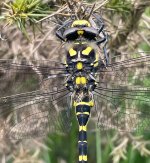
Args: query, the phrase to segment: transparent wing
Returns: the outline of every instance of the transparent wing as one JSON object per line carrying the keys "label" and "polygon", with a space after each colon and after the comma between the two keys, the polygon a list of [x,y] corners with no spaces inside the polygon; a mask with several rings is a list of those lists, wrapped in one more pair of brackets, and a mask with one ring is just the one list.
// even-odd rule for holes
{"label": "transparent wing", "polygon": [[129,132],[150,132],[150,119],[149,121],[150,115],[150,70],[150,55],[148,54],[143,56],[131,55],[127,54],[129,55],[123,56],[123,59],[118,59],[117,56],[113,62],[109,65],[107,69],[100,69],[98,77],[99,77],[98,81],[98,85],[94,93],[95,103],[96,101],[95,112],[92,114],[98,115],[98,123],[101,129],[116,129],[120,131]]}
{"label": "transparent wing", "polygon": [[55,76],[58,78],[64,76],[65,74],[65,70],[63,64],[58,62],[46,60],[40,61],[32,60],[34,61],[29,61],[23,60],[25,61],[4,60],[1,59],[0,62],[0,85],[1,83],[0,92],[0,97],[3,96],[8,96],[8,95],[20,93],[32,91],[38,89],[39,89],[41,81],[44,79],[49,78],[47,77],[55,78]]}
{"label": "transparent wing", "polygon": [[[27,138],[43,136],[49,132],[55,132],[66,133],[70,126],[70,118],[69,114],[70,98],[69,93],[64,85],[65,76],[65,72],[62,64],[51,61],[35,61],[34,65],[26,61],[22,63],[18,63],[8,60],[0,60],[0,68],[1,72],[0,82],[7,85],[1,88],[3,93],[0,99],[0,136],[2,138],[20,139]],[[34,81],[30,80],[34,77]],[[27,80],[28,82],[24,84]]]}
{"label": "transparent wing", "polygon": [[111,58],[112,61],[111,62],[106,69],[102,67],[99,68],[99,80],[101,84],[105,84],[108,85],[108,80],[109,82],[110,83],[115,84],[119,86],[120,85],[135,85],[139,86],[139,85],[143,86],[144,84],[143,82],[145,78],[148,79],[149,77],[150,58],[150,53],[146,53],[143,55],[140,53],[139,53],[132,55],[133,54],[128,54],[116,56]]}
{"label": "transparent wing", "polygon": [[40,91],[38,91],[7,97],[1,98],[0,101],[0,120],[1,118],[0,134],[1,138],[5,137],[6,138],[21,139],[26,138],[37,137],[42,136],[49,132],[61,132],[65,133],[67,131],[65,130],[69,128],[69,122],[68,120],[69,118],[67,114],[67,103],[68,93],[65,89],[61,89],[52,92],[48,92],[44,93]]}

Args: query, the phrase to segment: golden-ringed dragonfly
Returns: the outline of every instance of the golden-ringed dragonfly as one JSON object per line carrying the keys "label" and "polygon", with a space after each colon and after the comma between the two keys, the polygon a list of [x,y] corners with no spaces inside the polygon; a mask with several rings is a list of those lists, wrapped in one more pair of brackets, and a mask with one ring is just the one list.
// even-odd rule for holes
{"label": "golden-ringed dragonfly", "polygon": [[[108,38],[107,34],[104,30],[104,25],[101,19],[96,17],[100,22],[97,28],[93,27],[89,21],[85,20],[76,20],[70,21],[57,28],[56,35],[66,44],[65,51],[65,62],[62,63],[58,61],[46,60],[24,60],[20,61],[0,59],[0,96],[0,120],[1,121],[0,134],[1,138],[20,139],[39,137],[51,132],[67,132],[71,126],[69,111],[73,109],[77,118],[79,129],[78,143],[79,155],[79,163],[87,163],[88,159],[87,152],[87,125],[90,117],[97,120],[98,127],[103,130],[117,130],[121,132],[131,132],[136,133],[140,132],[144,133],[149,131],[150,121],[149,122],[150,114],[150,87],[144,83],[144,80],[150,80],[150,57],[149,53],[134,53],[134,55],[126,54],[122,61],[120,55],[113,57],[107,55],[106,45]],[[103,42],[104,44],[102,51],[102,53],[99,48]],[[144,107],[146,109],[140,109]]]}

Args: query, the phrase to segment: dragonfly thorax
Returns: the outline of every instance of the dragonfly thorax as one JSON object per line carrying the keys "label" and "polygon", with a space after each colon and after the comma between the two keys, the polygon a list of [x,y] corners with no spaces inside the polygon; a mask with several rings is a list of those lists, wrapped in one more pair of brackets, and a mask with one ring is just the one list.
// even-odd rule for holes
{"label": "dragonfly thorax", "polygon": [[96,79],[95,81],[97,69],[99,65],[98,58],[99,58],[94,47],[93,47],[86,43],[82,43],[84,44],[75,44],[70,47],[67,49],[66,62],[66,72],[70,74],[68,78],[67,79],[66,85],[69,90],[72,91],[80,92],[80,90],[85,91],[92,91],[95,89],[96,85]]}

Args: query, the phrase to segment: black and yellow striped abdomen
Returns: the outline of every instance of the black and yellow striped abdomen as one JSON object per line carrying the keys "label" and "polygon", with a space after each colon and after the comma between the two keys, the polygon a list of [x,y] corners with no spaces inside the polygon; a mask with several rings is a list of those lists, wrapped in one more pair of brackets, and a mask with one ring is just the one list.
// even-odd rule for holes
{"label": "black and yellow striped abdomen", "polygon": [[66,87],[67,87],[69,91],[74,92],[73,95],[74,105],[77,119],[79,126],[79,136],[78,140],[79,158],[79,163],[87,163],[88,159],[87,154],[88,149],[87,146],[87,125],[89,120],[91,108],[94,105],[93,100],[92,91],[95,89],[96,85],[96,74],[99,64],[99,57],[98,50],[93,45],[88,42],[77,42],[73,44],[66,47],[67,54],[65,63],[67,71],[71,75],[67,78]]}
{"label": "black and yellow striped abdomen", "polygon": [[87,126],[90,115],[90,111],[92,106],[94,105],[93,101],[88,101],[90,102],[84,102],[74,103],[75,108],[76,112],[76,116],[78,121],[79,127],[79,137],[78,141],[79,155],[79,163],[87,163]]}

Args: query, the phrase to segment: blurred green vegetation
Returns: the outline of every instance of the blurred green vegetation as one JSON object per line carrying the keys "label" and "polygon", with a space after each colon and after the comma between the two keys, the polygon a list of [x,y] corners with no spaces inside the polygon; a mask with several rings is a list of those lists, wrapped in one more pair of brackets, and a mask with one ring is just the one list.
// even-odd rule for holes
{"label": "blurred green vegetation", "polygon": [[7,25],[11,25],[15,24],[21,30],[28,40],[30,40],[29,36],[28,35],[27,28],[28,30],[29,26],[32,26],[33,30],[33,34],[35,32],[35,28],[36,28],[40,29],[38,25],[36,23],[37,21],[46,16],[52,12],[52,8],[48,5],[42,1],[40,0],[15,0],[8,3],[3,2],[3,7],[5,11],[3,15],[1,17],[0,15],[0,20],[5,20],[6,24]]}

